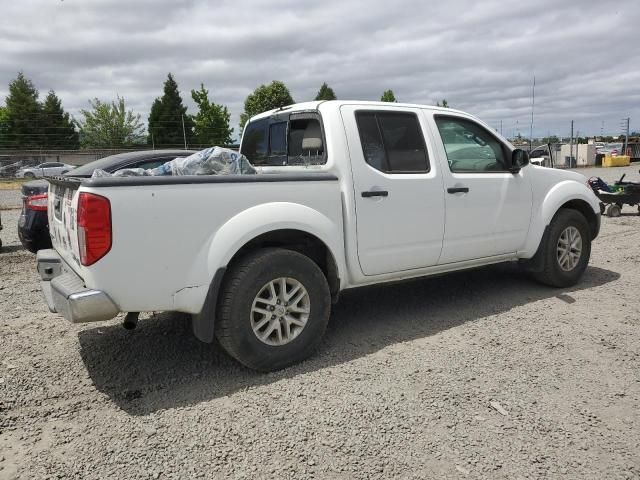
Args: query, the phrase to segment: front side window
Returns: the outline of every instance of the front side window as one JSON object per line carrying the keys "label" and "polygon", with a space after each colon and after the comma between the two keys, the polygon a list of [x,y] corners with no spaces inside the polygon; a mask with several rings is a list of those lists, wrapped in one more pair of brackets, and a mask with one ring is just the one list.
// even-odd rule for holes
{"label": "front side window", "polygon": [[435,119],[446,153],[450,170],[455,173],[468,173],[502,171],[507,171],[505,147],[490,133],[486,129],[474,122],[465,118],[436,115]]}
{"label": "front side window", "polygon": [[386,173],[424,173],[429,171],[428,155],[420,125],[417,117],[414,113],[400,112],[367,112],[357,112],[356,119],[365,161],[372,167]]}

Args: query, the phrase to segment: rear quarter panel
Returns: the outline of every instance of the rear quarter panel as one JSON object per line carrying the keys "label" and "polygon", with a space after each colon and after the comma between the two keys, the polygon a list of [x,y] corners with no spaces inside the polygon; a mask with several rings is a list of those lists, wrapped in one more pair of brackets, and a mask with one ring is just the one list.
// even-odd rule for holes
{"label": "rear quarter panel", "polygon": [[277,229],[294,228],[312,233],[325,242],[339,263],[338,268],[343,268],[342,219],[340,193],[337,181],[292,181],[294,182],[183,184],[131,187],[81,188],[85,191],[108,197],[111,203],[113,239],[111,251],[91,267],[79,267],[88,287],[106,291],[123,311],[176,310],[195,313],[200,311],[210,283],[217,269],[224,266],[243,245],[260,234]]}

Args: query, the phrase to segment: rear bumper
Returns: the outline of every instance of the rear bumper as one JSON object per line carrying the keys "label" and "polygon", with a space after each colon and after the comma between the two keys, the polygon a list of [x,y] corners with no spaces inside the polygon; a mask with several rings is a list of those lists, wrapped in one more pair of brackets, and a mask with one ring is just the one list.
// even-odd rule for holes
{"label": "rear bumper", "polygon": [[50,311],[61,315],[72,323],[79,323],[99,321],[111,319],[119,313],[119,309],[105,292],[86,288],[82,279],[67,266],[55,250],[48,249],[39,251],[37,255],[37,266],[41,279],[41,287]]}

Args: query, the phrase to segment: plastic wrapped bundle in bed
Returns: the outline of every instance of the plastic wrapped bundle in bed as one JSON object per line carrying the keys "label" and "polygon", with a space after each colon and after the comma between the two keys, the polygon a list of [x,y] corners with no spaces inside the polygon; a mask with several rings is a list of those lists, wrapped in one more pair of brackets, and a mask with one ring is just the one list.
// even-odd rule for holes
{"label": "plastic wrapped bundle in bed", "polygon": [[91,178],[119,176],[163,176],[172,175],[176,176],[193,175],[224,175],[257,174],[256,170],[250,163],[245,156],[232,150],[216,146],[202,150],[184,158],[176,158],[153,169],[146,170],[139,168],[123,169],[113,173],[109,173],[103,170],[95,170]]}

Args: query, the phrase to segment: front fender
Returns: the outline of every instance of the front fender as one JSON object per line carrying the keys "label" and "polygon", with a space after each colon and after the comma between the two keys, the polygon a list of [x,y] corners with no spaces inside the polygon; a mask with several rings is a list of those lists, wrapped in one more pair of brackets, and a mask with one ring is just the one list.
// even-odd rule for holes
{"label": "front fender", "polygon": [[566,203],[573,200],[580,200],[585,202],[593,209],[594,213],[599,214],[599,201],[591,189],[586,185],[574,180],[566,180],[558,183],[548,190],[542,201],[538,203],[539,207],[532,212],[531,226],[524,250],[518,255],[522,258],[530,258],[535,254],[542,239],[545,229],[550,223],[557,211]]}
{"label": "front fender", "polygon": [[189,284],[195,287],[183,290],[181,294],[175,297],[176,309],[193,312],[199,312],[204,302],[210,283],[219,269],[225,268],[236,253],[245,245],[256,237],[275,230],[292,229],[302,231],[315,236],[325,244],[335,259],[339,274],[345,270],[342,223],[342,216],[338,215],[339,222],[333,221],[325,215],[305,205],[286,202],[274,202],[259,205],[240,212],[218,228],[204,245],[191,268],[188,278]]}

